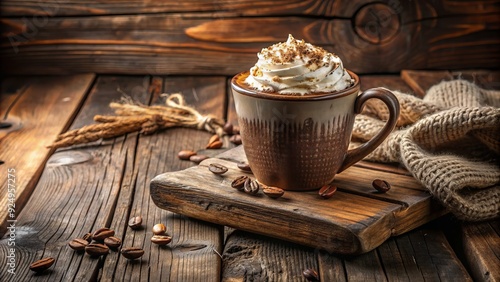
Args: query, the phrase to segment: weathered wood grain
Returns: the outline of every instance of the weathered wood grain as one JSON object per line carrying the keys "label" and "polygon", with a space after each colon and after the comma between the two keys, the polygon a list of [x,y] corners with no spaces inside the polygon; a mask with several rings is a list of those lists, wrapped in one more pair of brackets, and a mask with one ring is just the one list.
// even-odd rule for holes
{"label": "weathered wood grain", "polygon": [[322,281],[448,281],[472,281],[464,266],[458,259],[441,231],[426,224],[425,226],[405,234],[389,239],[376,249],[368,253],[353,257],[347,257],[321,252],[318,257]]}
{"label": "weathered wood grain", "polygon": [[464,79],[475,83],[481,87],[485,89],[492,90],[500,90],[500,71],[496,70],[487,71],[485,70],[460,70],[458,71],[452,71],[451,73],[455,79]]}
{"label": "weathered wood grain", "polygon": [[[247,0],[221,1],[212,2],[201,0],[190,0],[181,2],[173,0],[145,1],[139,0],[102,2],[103,1],[88,1],[82,2],[70,0],[53,0],[34,3],[28,0],[13,1],[5,0],[0,5],[1,15],[10,17],[19,16],[42,16],[46,15],[54,17],[59,16],[110,15],[160,13],[204,12],[225,11],[240,15],[251,16],[274,15],[303,15],[333,17],[350,17],[361,7],[374,2],[370,0],[343,1],[335,0],[308,0],[304,1],[296,0],[273,0],[256,2]],[[447,16],[467,13],[472,14],[481,14],[487,11],[492,12],[500,12],[499,8],[495,1],[482,0],[478,1],[464,1],[460,3],[447,1],[435,1],[427,0],[416,2],[384,0],[376,3],[382,3],[390,7],[397,13],[401,13],[406,9],[416,10],[414,14],[416,19],[435,17],[436,15]],[[402,17],[413,21],[414,18]]]}
{"label": "weathered wood grain", "polygon": [[384,87],[390,90],[403,92],[404,93],[412,94],[414,92],[403,79],[398,75],[360,75],[360,85],[362,91],[372,88],[380,87]]}
{"label": "weathered wood grain", "polygon": [[167,0],[148,2],[139,0],[106,2],[94,1],[81,2],[68,0],[62,1],[54,0],[36,4],[29,1],[2,1],[1,7],[3,11],[3,15],[14,16],[44,15],[57,16],[91,15],[114,14],[129,14],[197,12],[227,11],[227,12],[253,16],[257,15],[268,14],[274,15],[278,14],[297,14],[325,16],[344,16],[349,13],[352,14],[356,7],[370,1],[351,1],[347,3],[340,1],[327,0],[327,1],[310,0],[306,1],[294,0],[295,1],[279,0],[252,2],[247,0],[223,1],[208,1],[200,0],[180,1]]}
{"label": "weathered wood grain", "polygon": [[471,270],[471,274],[476,281],[500,281],[500,221],[490,221],[492,222],[476,223],[464,223],[461,228],[462,234],[461,240],[465,258]]}
{"label": "weathered wood grain", "polygon": [[[0,275],[0,280],[4,281],[12,278],[16,281],[32,280],[33,274],[27,266],[38,258],[49,256],[53,257],[57,260],[50,270],[39,276],[39,280],[53,281],[82,280],[91,280],[97,277],[101,259],[92,258],[87,255],[77,253],[68,247],[67,243],[72,239],[106,226],[110,226],[120,190],[122,176],[134,168],[127,160],[134,156],[137,136],[133,135],[113,140],[106,140],[96,147],[97,142],[85,147],[60,150],[50,158],[26,207],[18,216],[16,235],[17,265],[16,276],[9,276],[4,271]],[[108,106],[109,102],[118,100],[122,95],[118,88],[127,93],[133,98],[144,103],[149,102],[149,93],[145,91],[132,91],[134,87],[142,85],[143,77],[99,77],[71,128],[93,123],[92,117],[96,114],[111,114],[112,110]],[[0,251],[4,254],[8,248],[6,238],[0,241]],[[108,256],[118,256],[118,252],[112,251]],[[74,156],[78,156],[75,162]]]}
{"label": "weathered wood grain", "polygon": [[[15,203],[6,194],[0,198],[0,205],[4,207],[0,212],[0,219],[2,223],[0,234],[4,234],[7,220],[15,220],[33,191],[47,159],[53,151],[45,147],[51,144],[58,134],[65,130],[78,110],[80,105],[93,81],[94,74],[84,74],[62,77],[28,78],[22,81],[17,80],[11,83],[7,81],[2,91],[0,100],[2,120],[13,125],[9,128],[0,129],[0,158],[3,162],[2,167],[6,172],[0,174],[0,187],[13,188]],[[8,203],[15,211],[12,215],[7,213]]]}
{"label": "weathered wood grain", "polygon": [[422,71],[406,70],[402,70],[401,73],[401,78],[412,88],[416,95],[420,97],[424,97],[428,89],[440,82],[453,79],[453,77],[449,71]]}
{"label": "weathered wood grain", "polygon": [[304,281],[302,273],[304,270],[310,268],[318,271],[319,267],[316,257],[318,250],[283,241],[238,230],[230,234],[226,242],[222,256],[223,263],[222,268],[222,281]]}
{"label": "weathered wood grain", "polygon": [[[25,236],[18,236],[19,243],[17,276],[11,278],[3,271],[1,279],[29,279],[32,275],[27,266],[39,256],[52,256],[56,258],[56,263],[51,270],[40,276],[40,280],[72,280],[135,281],[141,279],[187,281],[206,279],[210,281],[219,281],[221,260],[212,249],[222,252],[223,227],[190,219],[161,210],[151,203],[149,197],[149,180],[155,175],[166,170],[184,168],[193,164],[177,160],[176,153],[184,146],[203,147],[211,135],[200,131],[179,128],[152,136],[140,136],[133,134],[111,140],[99,141],[89,145],[60,150],[51,157],[26,211],[20,215],[18,223],[24,229],[18,229]],[[110,113],[109,102],[118,100],[124,93],[142,103],[148,103],[162,93],[162,78],[153,77],[113,77],[100,77],[72,127],[73,128],[92,123],[93,115]],[[195,105],[203,113],[212,113],[222,117],[224,109],[225,78],[218,77],[193,79],[179,77],[166,79],[164,92],[184,92],[188,103]],[[116,229],[116,236],[122,239],[125,246],[141,246],[147,251],[140,261],[132,262],[123,259],[115,250],[102,259],[93,259],[86,255],[76,253],[67,246],[67,241],[104,226]],[[151,227],[159,221],[165,223],[174,239],[168,247],[159,247],[150,243]],[[125,226],[129,216],[140,212],[145,220],[145,229],[133,232]],[[7,237],[0,244],[2,253],[7,253]]]}
{"label": "weathered wood grain", "polygon": [[[6,30],[1,38],[0,54],[5,61],[0,70],[10,73],[63,73],[95,71],[100,73],[155,74],[210,74],[231,75],[249,68],[256,60],[256,54],[261,48],[285,39],[288,33],[339,54],[348,68],[360,73],[398,72],[402,69],[437,69],[496,68],[500,61],[500,44],[498,6],[491,2],[467,2],[462,5],[434,1],[424,2],[388,1],[384,4],[365,1],[336,1],[326,2],[314,1],[294,2],[269,9],[261,7],[269,4],[260,2],[248,10],[248,4],[241,1],[218,9],[200,12],[208,6],[203,6],[198,10],[159,14],[101,15],[89,17],[65,17],[43,16],[30,18],[10,17],[1,18]],[[332,11],[344,11],[339,16]],[[31,68],[23,68],[29,62]]]}
{"label": "weathered wood grain", "polygon": [[[214,253],[213,248],[221,254],[223,247],[223,227],[195,220],[160,209],[151,201],[148,182],[155,176],[166,171],[173,171],[183,169],[193,165],[190,161],[182,161],[177,158],[178,151],[188,148],[194,150],[204,147],[211,134],[192,129],[176,128],[148,136],[140,136],[136,149],[135,155],[128,156],[127,161],[133,167],[122,176],[122,186],[113,215],[112,227],[119,231],[123,238],[123,246],[138,246],[144,249],[146,253],[141,263],[131,263],[122,257],[110,256],[105,260],[100,281],[137,281],[141,280],[162,281],[218,281],[220,276],[221,259]],[[224,112],[225,96],[225,77],[170,77],[164,78],[154,77],[150,88],[153,92],[153,103],[157,104],[165,101],[159,94],[166,93],[182,93],[188,103],[204,114],[212,114],[222,118]],[[164,223],[167,227],[167,233],[174,238],[168,246],[160,247],[151,243],[152,227],[157,223]],[[128,218],[137,215],[142,216],[144,229],[134,231],[127,227]]]}

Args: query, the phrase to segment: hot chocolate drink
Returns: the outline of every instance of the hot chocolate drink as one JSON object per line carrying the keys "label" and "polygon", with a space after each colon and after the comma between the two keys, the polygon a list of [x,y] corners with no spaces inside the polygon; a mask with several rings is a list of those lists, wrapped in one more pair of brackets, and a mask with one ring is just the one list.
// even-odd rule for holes
{"label": "hot chocolate drink", "polygon": [[[231,83],[243,146],[250,166],[258,181],[268,186],[273,186],[288,190],[308,190],[317,189],[332,182],[336,173],[340,172],[363,158],[384,140],[395,126],[399,112],[399,105],[397,99],[390,91],[380,88],[367,90],[359,95],[359,79],[357,75],[345,69],[341,60],[335,55],[313,45],[289,36],[288,40],[263,49],[258,55],[258,61],[250,70],[238,74],[233,78]],[[358,149],[348,150],[355,115],[361,111],[365,101],[372,98],[380,99],[388,106],[390,114],[389,120],[379,134]]]}

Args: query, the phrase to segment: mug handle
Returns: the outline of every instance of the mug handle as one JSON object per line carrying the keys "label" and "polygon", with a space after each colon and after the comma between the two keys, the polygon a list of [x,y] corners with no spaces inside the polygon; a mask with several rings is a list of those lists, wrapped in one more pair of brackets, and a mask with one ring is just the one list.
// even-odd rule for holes
{"label": "mug handle", "polygon": [[357,96],[354,107],[355,114],[360,114],[366,101],[372,98],[380,99],[388,108],[390,116],[388,120],[380,132],[367,142],[356,148],[348,151],[338,172],[341,172],[362,159],[380,145],[393,130],[398,120],[400,109],[399,103],[395,95],[390,91],[384,88],[373,88],[368,90],[367,90]]}

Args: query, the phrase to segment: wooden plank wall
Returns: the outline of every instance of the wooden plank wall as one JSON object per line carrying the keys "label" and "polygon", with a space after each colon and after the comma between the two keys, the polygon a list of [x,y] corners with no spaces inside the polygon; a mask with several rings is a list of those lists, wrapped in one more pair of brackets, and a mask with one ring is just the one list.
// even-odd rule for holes
{"label": "wooden plank wall", "polygon": [[191,0],[187,1],[169,0],[147,1],[140,0],[96,1],[52,0],[48,1],[4,0],[0,4],[2,31],[0,38],[1,72],[13,74],[60,74],[90,72],[98,73],[162,75],[171,74],[231,75],[249,68],[256,60],[256,53],[262,48],[279,41],[284,41],[289,33],[339,54],[349,68],[359,73],[375,73],[398,72],[402,69],[467,69],[471,68],[494,69],[500,65],[500,1],[483,0],[477,1],[426,0],[420,1],[386,0],[379,1],[365,0],[283,0],[255,1],[245,0],[221,1]]}

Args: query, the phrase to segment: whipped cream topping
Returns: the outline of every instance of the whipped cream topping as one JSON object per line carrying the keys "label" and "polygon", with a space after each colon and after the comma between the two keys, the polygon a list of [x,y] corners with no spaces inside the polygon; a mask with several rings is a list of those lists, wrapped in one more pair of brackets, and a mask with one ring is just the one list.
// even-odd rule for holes
{"label": "whipped cream topping", "polygon": [[251,88],[265,92],[284,94],[296,94],[303,95],[312,94],[320,92],[332,92],[342,90],[347,88],[353,84],[353,80],[343,66],[341,59],[336,55],[302,40],[297,40],[290,34],[287,41],[278,43],[263,49],[258,54],[258,62],[250,69],[250,73],[245,81]]}

